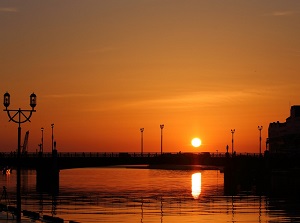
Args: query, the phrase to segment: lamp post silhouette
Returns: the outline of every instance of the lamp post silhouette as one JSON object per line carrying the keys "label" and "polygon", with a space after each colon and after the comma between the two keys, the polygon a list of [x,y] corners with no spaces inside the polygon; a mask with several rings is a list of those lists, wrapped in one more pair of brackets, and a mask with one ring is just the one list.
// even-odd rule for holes
{"label": "lamp post silhouette", "polygon": [[161,156],[163,152],[163,132],[164,124],[162,124],[160,125],[161,133]]}
{"label": "lamp post silhouette", "polygon": [[259,155],[261,155],[261,132],[263,128],[263,126],[258,126],[258,129],[260,133],[259,136]]}
{"label": "lamp post silhouette", "polygon": [[51,143],[52,153],[54,149],[54,131],[53,133],[54,129],[54,123],[51,124],[52,134],[52,141]]}
{"label": "lamp post silhouette", "polygon": [[42,135],[41,140],[41,151],[43,154],[43,150],[44,146],[43,148],[44,144],[44,129],[42,126],[41,131]]}
{"label": "lamp post silhouette", "polygon": [[232,157],[234,153],[234,137],[235,129],[231,129],[232,139]]}
{"label": "lamp post silhouette", "polygon": [[22,110],[21,108],[17,109],[8,109],[8,108],[10,104],[10,95],[7,91],[4,95],[4,101],[3,103],[5,107],[4,111],[6,111],[9,118],[9,122],[12,121],[18,124],[18,136],[17,157],[17,207],[17,213],[16,218],[17,216],[17,222],[21,222],[21,156],[20,158],[21,150],[21,124],[26,122],[30,122],[30,119],[32,115],[32,113],[36,111],[34,109],[36,105],[36,96],[33,92],[30,96],[30,105],[32,109],[30,110]]}
{"label": "lamp post silhouette", "polygon": [[144,128],[140,128],[141,134],[141,154],[143,157],[143,136]]}

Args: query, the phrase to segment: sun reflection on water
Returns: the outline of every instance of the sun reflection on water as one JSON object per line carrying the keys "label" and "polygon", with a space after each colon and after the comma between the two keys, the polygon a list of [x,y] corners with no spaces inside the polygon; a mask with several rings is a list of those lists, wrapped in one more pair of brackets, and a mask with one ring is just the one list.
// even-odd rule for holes
{"label": "sun reflection on water", "polygon": [[194,199],[198,199],[201,193],[201,173],[196,173],[192,174],[192,193],[191,193]]}

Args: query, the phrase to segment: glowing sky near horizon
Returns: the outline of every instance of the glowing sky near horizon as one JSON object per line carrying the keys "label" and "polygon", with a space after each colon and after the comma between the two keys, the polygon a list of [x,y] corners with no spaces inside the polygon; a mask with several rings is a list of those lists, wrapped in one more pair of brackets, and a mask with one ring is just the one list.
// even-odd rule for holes
{"label": "glowing sky near horizon", "polygon": [[[44,151],[51,151],[51,123],[55,123],[54,131],[59,151],[140,151],[140,128],[144,127],[144,152],[160,152],[160,124],[164,124],[163,135],[163,151],[175,152],[196,151],[190,144],[191,139],[197,137],[203,141],[197,151],[225,152],[226,145],[232,146],[230,129],[235,129],[235,148],[237,152],[258,152],[259,144],[259,133],[257,126],[263,125],[262,136],[264,144],[269,123],[277,120],[283,122],[289,115],[290,105],[300,104],[299,90],[300,72],[300,0],[251,0],[246,1],[194,0],[81,0],[28,1],[14,0],[0,2],[0,71],[1,75],[0,88],[4,94],[7,90],[11,95],[11,108],[29,108],[29,95],[34,91],[37,96],[37,111],[33,116],[30,123],[22,125],[22,136],[29,129],[29,151],[36,151],[41,140],[41,127],[44,127]],[[10,122],[3,111],[0,115],[0,151],[11,151],[16,149],[17,125]]]}

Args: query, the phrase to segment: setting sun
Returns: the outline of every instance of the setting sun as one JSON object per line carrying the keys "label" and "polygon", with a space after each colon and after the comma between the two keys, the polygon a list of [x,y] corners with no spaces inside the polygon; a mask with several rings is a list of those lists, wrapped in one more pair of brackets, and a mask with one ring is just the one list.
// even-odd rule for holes
{"label": "setting sun", "polygon": [[193,138],[191,142],[192,146],[195,147],[199,147],[201,144],[202,143],[200,139],[198,138]]}

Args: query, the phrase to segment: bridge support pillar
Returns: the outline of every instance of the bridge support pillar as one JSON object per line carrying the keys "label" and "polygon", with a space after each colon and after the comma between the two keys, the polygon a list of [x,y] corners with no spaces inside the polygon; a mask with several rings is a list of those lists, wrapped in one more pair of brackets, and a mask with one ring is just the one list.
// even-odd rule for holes
{"label": "bridge support pillar", "polygon": [[36,183],[37,191],[43,192],[47,192],[53,194],[57,194],[59,191],[59,175],[58,156],[57,151],[56,149],[52,151],[52,157],[43,157],[42,153],[41,155],[40,153],[39,160],[39,164],[37,165],[36,172]]}
{"label": "bridge support pillar", "polygon": [[259,156],[254,157],[248,156],[241,156],[239,157],[227,157],[225,166],[224,171],[224,191],[225,195],[235,195],[241,193],[246,193],[250,194],[259,195],[265,194],[267,188],[266,186],[268,182],[268,171],[265,165],[265,161],[264,161],[263,157]]}

